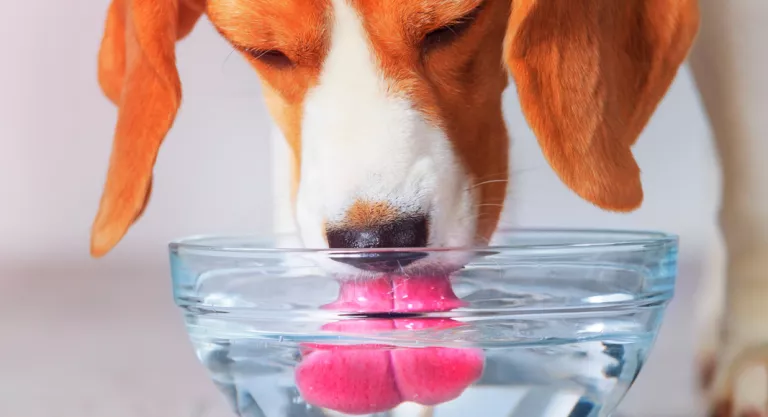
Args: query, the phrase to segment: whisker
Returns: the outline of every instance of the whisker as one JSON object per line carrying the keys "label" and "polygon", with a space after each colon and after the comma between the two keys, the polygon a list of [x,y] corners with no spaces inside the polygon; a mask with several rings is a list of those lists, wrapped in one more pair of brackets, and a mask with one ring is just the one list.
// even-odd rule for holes
{"label": "whisker", "polygon": [[510,176],[514,177],[515,174],[520,174],[538,170],[544,168],[541,166],[530,166],[532,167],[527,167],[511,169],[506,172],[498,172],[493,174],[489,174],[479,177],[473,179],[478,182],[482,182],[489,179],[496,180],[509,180]]}
{"label": "whisker", "polygon": [[504,179],[508,177],[508,173],[506,172],[497,172],[497,173],[485,175],[481,177],[473,178],[477,181],[483,181],[489,179]]}
{"label": "whisker", "polygon": [[473,185],[465,189],[467,190],[471,190],[484,185],[498,183],[507,183],[510,181],[507,179],[501,179],[497,180],[494,180],[484,181]]}
{"label": "whisker", "polygon": [[237,51],[233,48],[227,55],[222,63],[221,67],[221,71],[223,72],[225,71],[225,67],[228,61],[231,57],[231,56]]}
{"label": "whisker", "polygon": [[[401,262],[398,259],[397,263],[401,273],[402,274],[407,278],[411,278],[405,270]],[[394,292],[394,289],[393,290]]]}

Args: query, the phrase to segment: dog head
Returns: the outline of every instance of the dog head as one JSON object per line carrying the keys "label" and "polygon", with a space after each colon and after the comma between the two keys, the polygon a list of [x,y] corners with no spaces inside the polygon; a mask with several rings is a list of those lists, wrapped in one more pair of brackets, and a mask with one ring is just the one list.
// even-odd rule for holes
{"label": "dog head", "polygon": [[578,1],[490,0],[112,0],[99,59],[100,84],[108,97],[120,108],[107,180],[92,235],[92,254],[103,255],[116,245],[144,210],[151,190],[152,170],[160,144],[171,127],[182,96],[175,64],[175,43],[186,35],[202,14],[207,14],[214,26],[251,63],[261,80],[268,107],[293,152],[295,216],[305,244],[311,247],[371,247],[466,246],[485,242],[496,228],[507,189],[509,144],[500,102],[510,72],[513,76],[525,115],[547,159],[562,181],[581,197],[606,210],[631,211],[642,202],[641,174],[630,150],[684,61],[699,25],[696,0],[582,0]]}

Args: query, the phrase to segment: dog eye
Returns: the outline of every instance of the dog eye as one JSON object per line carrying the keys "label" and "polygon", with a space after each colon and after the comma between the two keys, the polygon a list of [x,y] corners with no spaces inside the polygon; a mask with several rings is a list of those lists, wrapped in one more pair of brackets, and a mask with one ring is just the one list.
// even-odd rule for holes
{"label": "dog eye", "polygon": [[472,24],[476,19],[481,7],[478,7],[470,13],[455,21],[432,31],[426,34],[422,42],[422,47],[427,51],[438,47],[446,45],[452,42],[462,35],[466,30],[470,28]]}
{"label": "dog eye", "polygon": [[288,68],[294,65],[290,58],[289,58],[282,52],[278,50],[254,50],[252,49],[247,51],[252,57],[262,62],[263,63],[276,68]]}

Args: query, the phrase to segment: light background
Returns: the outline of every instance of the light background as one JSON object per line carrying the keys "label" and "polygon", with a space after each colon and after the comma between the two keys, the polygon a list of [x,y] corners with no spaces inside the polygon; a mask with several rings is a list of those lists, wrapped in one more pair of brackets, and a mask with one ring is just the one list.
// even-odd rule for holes
{"label": "light background", "polygon": [[[192,354],[170,296],[165,250],[166,241],[189,234],[268,231],[271,225],[272,167],[269,134],[271,129],[255,74],[219,37],[205,19],[178,49],[180,73],[185,86],[185,102],[157,162],[153,197],[145,215],[111,256],[97,262],[88,257],[88,235],[106,170],[116,112],[97,87],[95,62],[108,1],[17,1],[0,15],[0,305],[0,416],[191,416],[202,406],[209,416],[227,416],[226,409]],[[634,150],[643,172],[646,196],[644,208],[628,216],[601,212],[570,193],[548,167],[522,117],[513,90],[508,91],[505,103],[513,142],[511,198],[505,223],[527,226],[555,226],[649,228],[679,233],[682,238],[682,269],[680,290],[651,361],[622,408],[629,414],[643,417],[692,416],[695,398],[691,382],[692,294],[711,257],[719,179],[710,132],[687,67],[683,70]]]}

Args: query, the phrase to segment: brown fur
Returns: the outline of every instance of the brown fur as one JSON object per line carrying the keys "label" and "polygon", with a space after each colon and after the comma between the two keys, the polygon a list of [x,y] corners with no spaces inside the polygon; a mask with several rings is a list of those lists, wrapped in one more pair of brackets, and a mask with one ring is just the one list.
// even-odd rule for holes
{"label": "brown fur", "polygon": [[[225,38],[238,47],[260,76],[268,110],[285,137],[292,152],[293,177],[292,194],[295,200],[300,177],[302,104],[307,91],[316,84],[328,46],[329,34],[327,30],[329,19],[329,0],[299,0],[282,2],[243,0],[208,1],[208,15],[214,25]],[[264,64],[249,54],[246,49],[264,50],[275,49],[282,51],[296,64],[293,68],[277,69]]]}
{"label": "brown fur", "polygon": [[361,229],[377,225],[393,222],[398,218],[399,213],[397,209],[384,202],[372,202],[357,200],[348,209],[342,222],[334,224],[334,227],[348,229]]}
{"label": "brown fur", "polygon": [[176,1],[134,0],[115,0],[110,7],[99,57],[99,80],[106,95],[119,107],[119,111],[108,175],[100,205],[92,230],[91,253],[99,257],[114,247],[141,214],[147,204],[151,188],[152,170],[161,143],[171,127],[181,99],[181,88],[175,64],[175,41],[187,34],[202,12],[192,0],[180,4]]}
{"label": "brown fur", "polygon": [[[699,24],[696,0],[488,0],[468,31],[454,42],[425,53],[418,43],[426,33],[465,15],[482,3],[478,0],[455,1],[423,0],[349,0],[361,15],[383,73],[392,81],[392,90],[409,96],[423,114],[447,132],[461,161],[476,183],[480,199],[478,238],[488,238],[496,228],[506,190],[508,140],[502,114],[501,96],[508,79],[501,63],[505,62],[517,82],[522,108],[548,160],[565,184],[585,199],[605,209],[625,211],[638,207],[642,200],[641,175],[630,149],[668,88],[687,53]],[[261,76],[270,113],[280,126],[294,154],[294,193],[300,176],[302,102],[307,91],[316,83],[328,46],[330,11],[327,0],[208,0],[178,0],[112,0],[99,61],[99,80],[106,95],[120,107],[107,182],[92,233],[92,255],[101,256],[116,245],[145,208],[151,185],[151,172],[160,146],[175,117],[182,92],[175,67],[174,43],[189,31],[204,9],[220,32],[242,52]],[[251,55],[250,51],[281,49],[295,65],[285,68],[273,68]],[[360,209],[369,216],[385,213]]]}
{"label": "brown fur", "polygon": [[546,157],[563,182],[583,198],[605,209],[630,212],[641,204],[643,197],[639,170],[630,149],[669,87],[688,52],[698,27],[697,0],[550,0],[515,0],[505,44],[509,67],[516,81],[523,110],[540,143]]}

